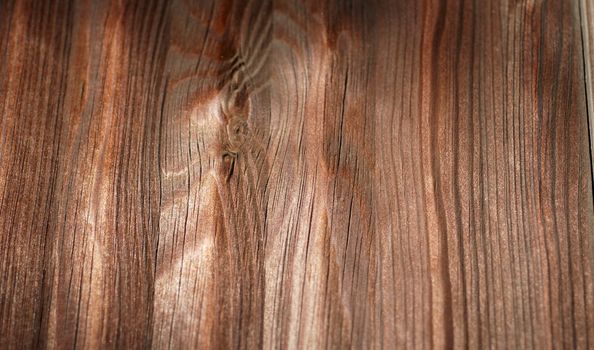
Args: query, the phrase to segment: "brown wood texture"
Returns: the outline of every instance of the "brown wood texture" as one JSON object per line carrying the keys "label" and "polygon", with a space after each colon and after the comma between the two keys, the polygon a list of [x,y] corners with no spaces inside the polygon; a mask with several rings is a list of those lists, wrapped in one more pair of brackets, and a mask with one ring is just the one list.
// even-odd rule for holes
{"label": "brown wood texture", "polygon": [[591,0],[272,0],[72,1],[0,0],[0,348],[311,349],[374,348],[594,348],[594,223],[587,90],[592,45],[587,50],[592,18]]}
{"label": "brown wood texture", "polygon": [[[586,88],[587,100],[588,114],[590,129],[591,155],[594,152],[594,130],[592,126],[594,123],[594,74],[592,71],[594,68],[594,0],[581,0],[580,17],[582,28],[583,54]],[[594,160],[592,160],[592,167],[594,170]]]}

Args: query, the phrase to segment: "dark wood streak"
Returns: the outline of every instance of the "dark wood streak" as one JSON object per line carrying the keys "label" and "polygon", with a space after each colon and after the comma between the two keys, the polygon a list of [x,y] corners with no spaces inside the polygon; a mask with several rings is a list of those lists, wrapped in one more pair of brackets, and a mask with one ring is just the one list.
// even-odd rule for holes
{"label": "dark wood streak", "polygon": [[56,1],[0,0],[0,348],[522,348],[594,348],[594,220],[591,152],[588,117],[592,117],[593,4],[591,0],[346,0],[205,0]]}
{"label": "dark wood streak", "polygon": [[594,4],[588,0],[580,0],[580,15],[582,48],[585,82],[587,110],[588,110],[588,122],[590,133],[590,155],[593,171],[594,173],[594,159],[591,157],[594,152],[594,131],[593,127],[594,121],[594,114],[593,110],[594,106],[594,99],[593,84],[594,80],[592,71],[594,63]]}

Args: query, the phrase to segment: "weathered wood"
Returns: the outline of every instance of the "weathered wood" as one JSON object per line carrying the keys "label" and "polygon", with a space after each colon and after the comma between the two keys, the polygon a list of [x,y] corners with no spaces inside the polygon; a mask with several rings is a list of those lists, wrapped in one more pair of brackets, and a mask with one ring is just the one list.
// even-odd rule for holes
{"label": "weathered wood", "polygon": [[591,53],[592,2],[539,0],[360,0],[48,1],[0,1],[0,348],[524,348],[594,348],[594,217],[587,108]]}

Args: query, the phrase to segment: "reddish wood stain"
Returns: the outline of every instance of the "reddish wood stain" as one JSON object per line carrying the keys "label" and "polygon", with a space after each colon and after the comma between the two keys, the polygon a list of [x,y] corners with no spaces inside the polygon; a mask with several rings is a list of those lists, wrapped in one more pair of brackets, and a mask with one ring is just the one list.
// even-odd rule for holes
{"label": "reddish wood stain", "polygon": [[326,348],[594,348],[594,220],[588,112],[592,117],[593,3],[589,0],[277,0],[65,1],[0,0],[0,348],[267,348],[311,349]]}

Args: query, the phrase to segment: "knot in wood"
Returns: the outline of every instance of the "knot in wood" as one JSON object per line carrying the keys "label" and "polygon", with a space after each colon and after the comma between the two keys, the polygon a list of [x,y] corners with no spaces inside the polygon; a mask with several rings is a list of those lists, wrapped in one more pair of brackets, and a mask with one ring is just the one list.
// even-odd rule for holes
{"label": "knot in wood", "polygon": [[242,118],[238,116],[233,116],[227,124],[227,133],[229,145],[229,152],[237,153],[245,141],[247,137],[248,133],[248,129],[247,122]]}
{"label": "knot in wood", "polygon": [[236,153],[228,152],[224,152],[222,156],[222,166],[221,170],[223,175],[225,176],[225,181],[229,181],[234,172],[235,162],[237,159],[237,155]]}

